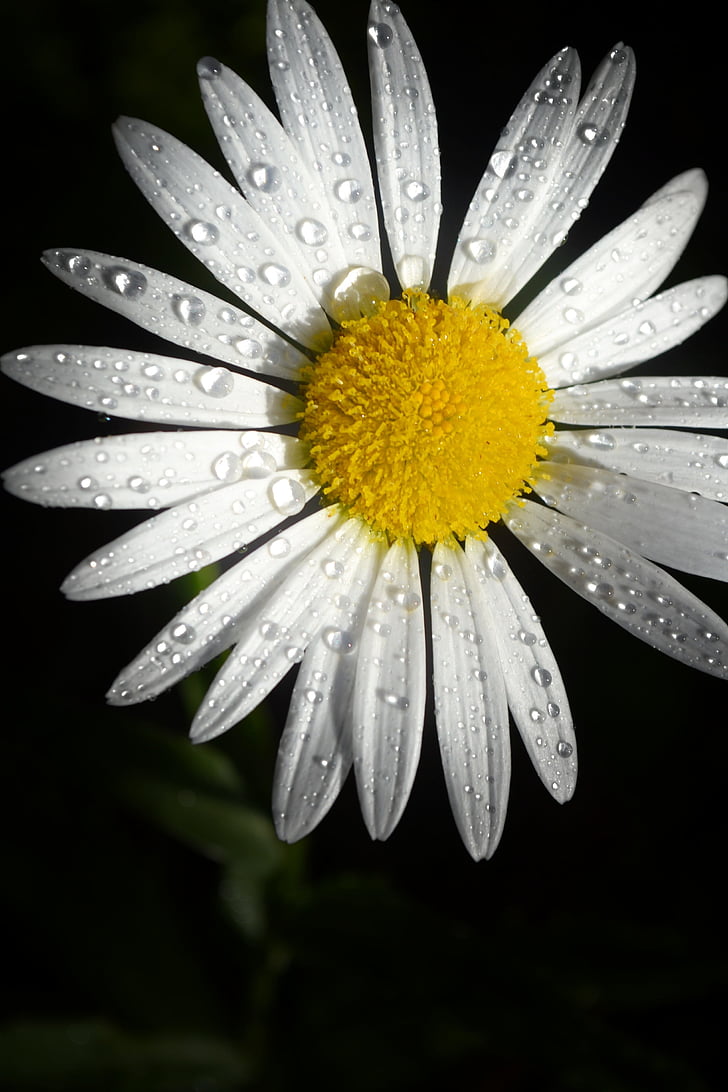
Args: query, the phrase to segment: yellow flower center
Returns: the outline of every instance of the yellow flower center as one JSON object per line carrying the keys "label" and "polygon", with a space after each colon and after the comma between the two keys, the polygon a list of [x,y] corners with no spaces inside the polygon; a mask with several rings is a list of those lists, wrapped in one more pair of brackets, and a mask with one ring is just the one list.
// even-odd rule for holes
{"label": "yellow flower center", "polygon": [[538,458],[546,454],[541,440],[554,428],[545,420],[551,397],[543,373],[516,332],[500,314],[483,305],[472,305],[455,298],[447,303],[410,290],[401,299],[378,303],[370,315],[345,321],[332,347],[314,362],[304,378],[305,403],[300,434],[324,493],[391,539],[411,538],[418,544],[430,545],[449,538],[486,537],[485,527],[501,517],[509,501],[530,488]]}

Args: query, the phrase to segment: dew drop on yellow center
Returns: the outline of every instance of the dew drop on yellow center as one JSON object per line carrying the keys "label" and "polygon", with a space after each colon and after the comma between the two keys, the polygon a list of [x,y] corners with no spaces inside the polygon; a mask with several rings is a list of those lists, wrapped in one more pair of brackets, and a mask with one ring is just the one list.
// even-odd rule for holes
{"label": "dew drop on yellow center", "polygon": [[391,538],[411,538],[418,544],[432,545],[449,537],[484,536],[488,524],[499,519],[510,501],[530,488],[538,458],[546,454],[542,439],[553,429],[546,419],[551,396],[541,370],[518,335],[496,311],[455,299],[447,303],[418,292],[405,292],[403,299],[379,303],[370,315],[345,322],[331,349],[319,356],[304,377],[304,402],[300,435],[325,495]]}

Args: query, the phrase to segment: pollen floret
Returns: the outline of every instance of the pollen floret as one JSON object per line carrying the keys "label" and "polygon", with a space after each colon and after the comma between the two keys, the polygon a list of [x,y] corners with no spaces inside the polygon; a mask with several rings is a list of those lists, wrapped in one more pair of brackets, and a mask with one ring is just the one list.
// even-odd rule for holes
{"label": "pollen floret", "polygon": [[334,345],[313,364],[305,381],[301,434],[324,492],[391,539],[411,538],[418,544],[430,545],[451,538],[486,537],[485,527],[500,518],[509,500],[530,489],[537,460],[546,453],[542,439],[553,430],[546,417],[551,396],[543,373],[518,334],[499,313],[482,304],[472,305],[455,297],[448,303],[411,290],[400,299],[379,303],[371,315],[344,322]]}

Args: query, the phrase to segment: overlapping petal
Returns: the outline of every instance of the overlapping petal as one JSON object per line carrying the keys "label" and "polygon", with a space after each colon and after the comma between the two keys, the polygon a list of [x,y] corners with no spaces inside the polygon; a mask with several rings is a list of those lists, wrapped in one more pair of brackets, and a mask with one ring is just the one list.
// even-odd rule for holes
{"label": "overlapping petal", "polygon": [[153,333],[184,348],[213,358],[217,361],[248,371],[289,379],[296,377],[305,361],[303,354],[286,340],[251,315],[210,294],[167,274],[136,262],[91,251],[66,249],[47,251],[43,259],[50,270],[72,288]]}
{"label": "overlapping petal", "polygon": [[573,590],[618,624],[656,649],[693,667],[721,678],[728,678],[728,626],[704,604],[665,572],[616,539],[568,516],[525,500],[506,517],[507,526],[542,563]]}
{"label": "overlapping petal", "polygon": [[269,0],[267,38],[271,77],[283,126],[293,141],[300,146],[302,157],[317,170],[339,230],[339,236],[350,265],[381,269],[378,219],[371,171],[354,101],[339,58],[322,24],[305,0]]}
{"label": "overlapping petal", "polygon": [[728,438],[662,429],[632,428],[628,429],[608,429],[560,430],[546,440],[550,461],[564,461],[597,466],[645,480],[700,494],[716,501],[728,501]]}
{"label": "overlapping petal", "polygon": [[4,483],[9,492],[44,505],[101,509],[155,509],[169,507],[241,479],[267,477],[276,471],[299,469],[306,459],[298,439],[269,432],[212,430],[211,431],[143,433],[104,437],[72,444],[27,459],[4,473]]}

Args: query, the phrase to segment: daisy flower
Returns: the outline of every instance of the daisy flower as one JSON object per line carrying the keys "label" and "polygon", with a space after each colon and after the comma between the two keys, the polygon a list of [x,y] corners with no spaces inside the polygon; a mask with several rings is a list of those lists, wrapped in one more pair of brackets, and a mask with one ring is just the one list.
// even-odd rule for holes
{"label": "daisy flower", "polygon": [[80,250],[51,250],[45,263],[65,283],[179,347],[181,356],[64,345],[27,348],[4,358],[4,371],[22,384],[72,404],[165,428],[69,445],[19,464],[5,476],[10,491],[41,504],[146,511],[146,521],[79,565],[64,582],[66,594],[77,601],[137,593],[229,556],[234,562],[163,629],[113,683],[108,699],[117,705],[150,699],[229,649],[191,727],[193,740],[210,740],[245,718],[296,663],[300,665],[278,755],[272,805],[278,835],[289,842],[309,833],[328,811],[353,765],[365,825],[373,838],[388,838],[406,806],[418,763],[431,657],[438,738],[450,801],[463,842],[476,860],[493,854],[504,826],[510,775],[509,713],[544,784],[559,803],[574,793],[577,746],[563,681],[540,621],[488,530],[499,522],[574,592],[646,643],[707,673],[728,676],[728,631],[721,620],[658,565],[722,579],[727,575],[728,443],[693,431],[728,426],[728,380],[721,378],[617,378],[622,372],[678,344],[702,326],[726,301],[726,280],[707,276],[655,294],[679,258],[703,207],[707,183],[697,169],[676,177],[548,285],[509,325],[502,312],[557,248],[583,209],[618,143],[635,81],[633,55],[621,44],[610,51],[581,95],[579,59],[568,47],[541,69],[506,125],[468,209],[452,256],[445,299],[430,290],[441,213],[437,118],[421,56],[396,5],[373,0],[368,28],[379,202],[396,278],[393,296],[382,271],[376,192],[350,91],[332,43],[305,0],[270,0],[268,22],[270,70],[281,121],[228,67],[208,57],[198,65],[203,99],[235,186],[171,135],[139,120],[121,119],[114,132],[126,168],[159,215],[229,293],[223,299],[133,260]]}

